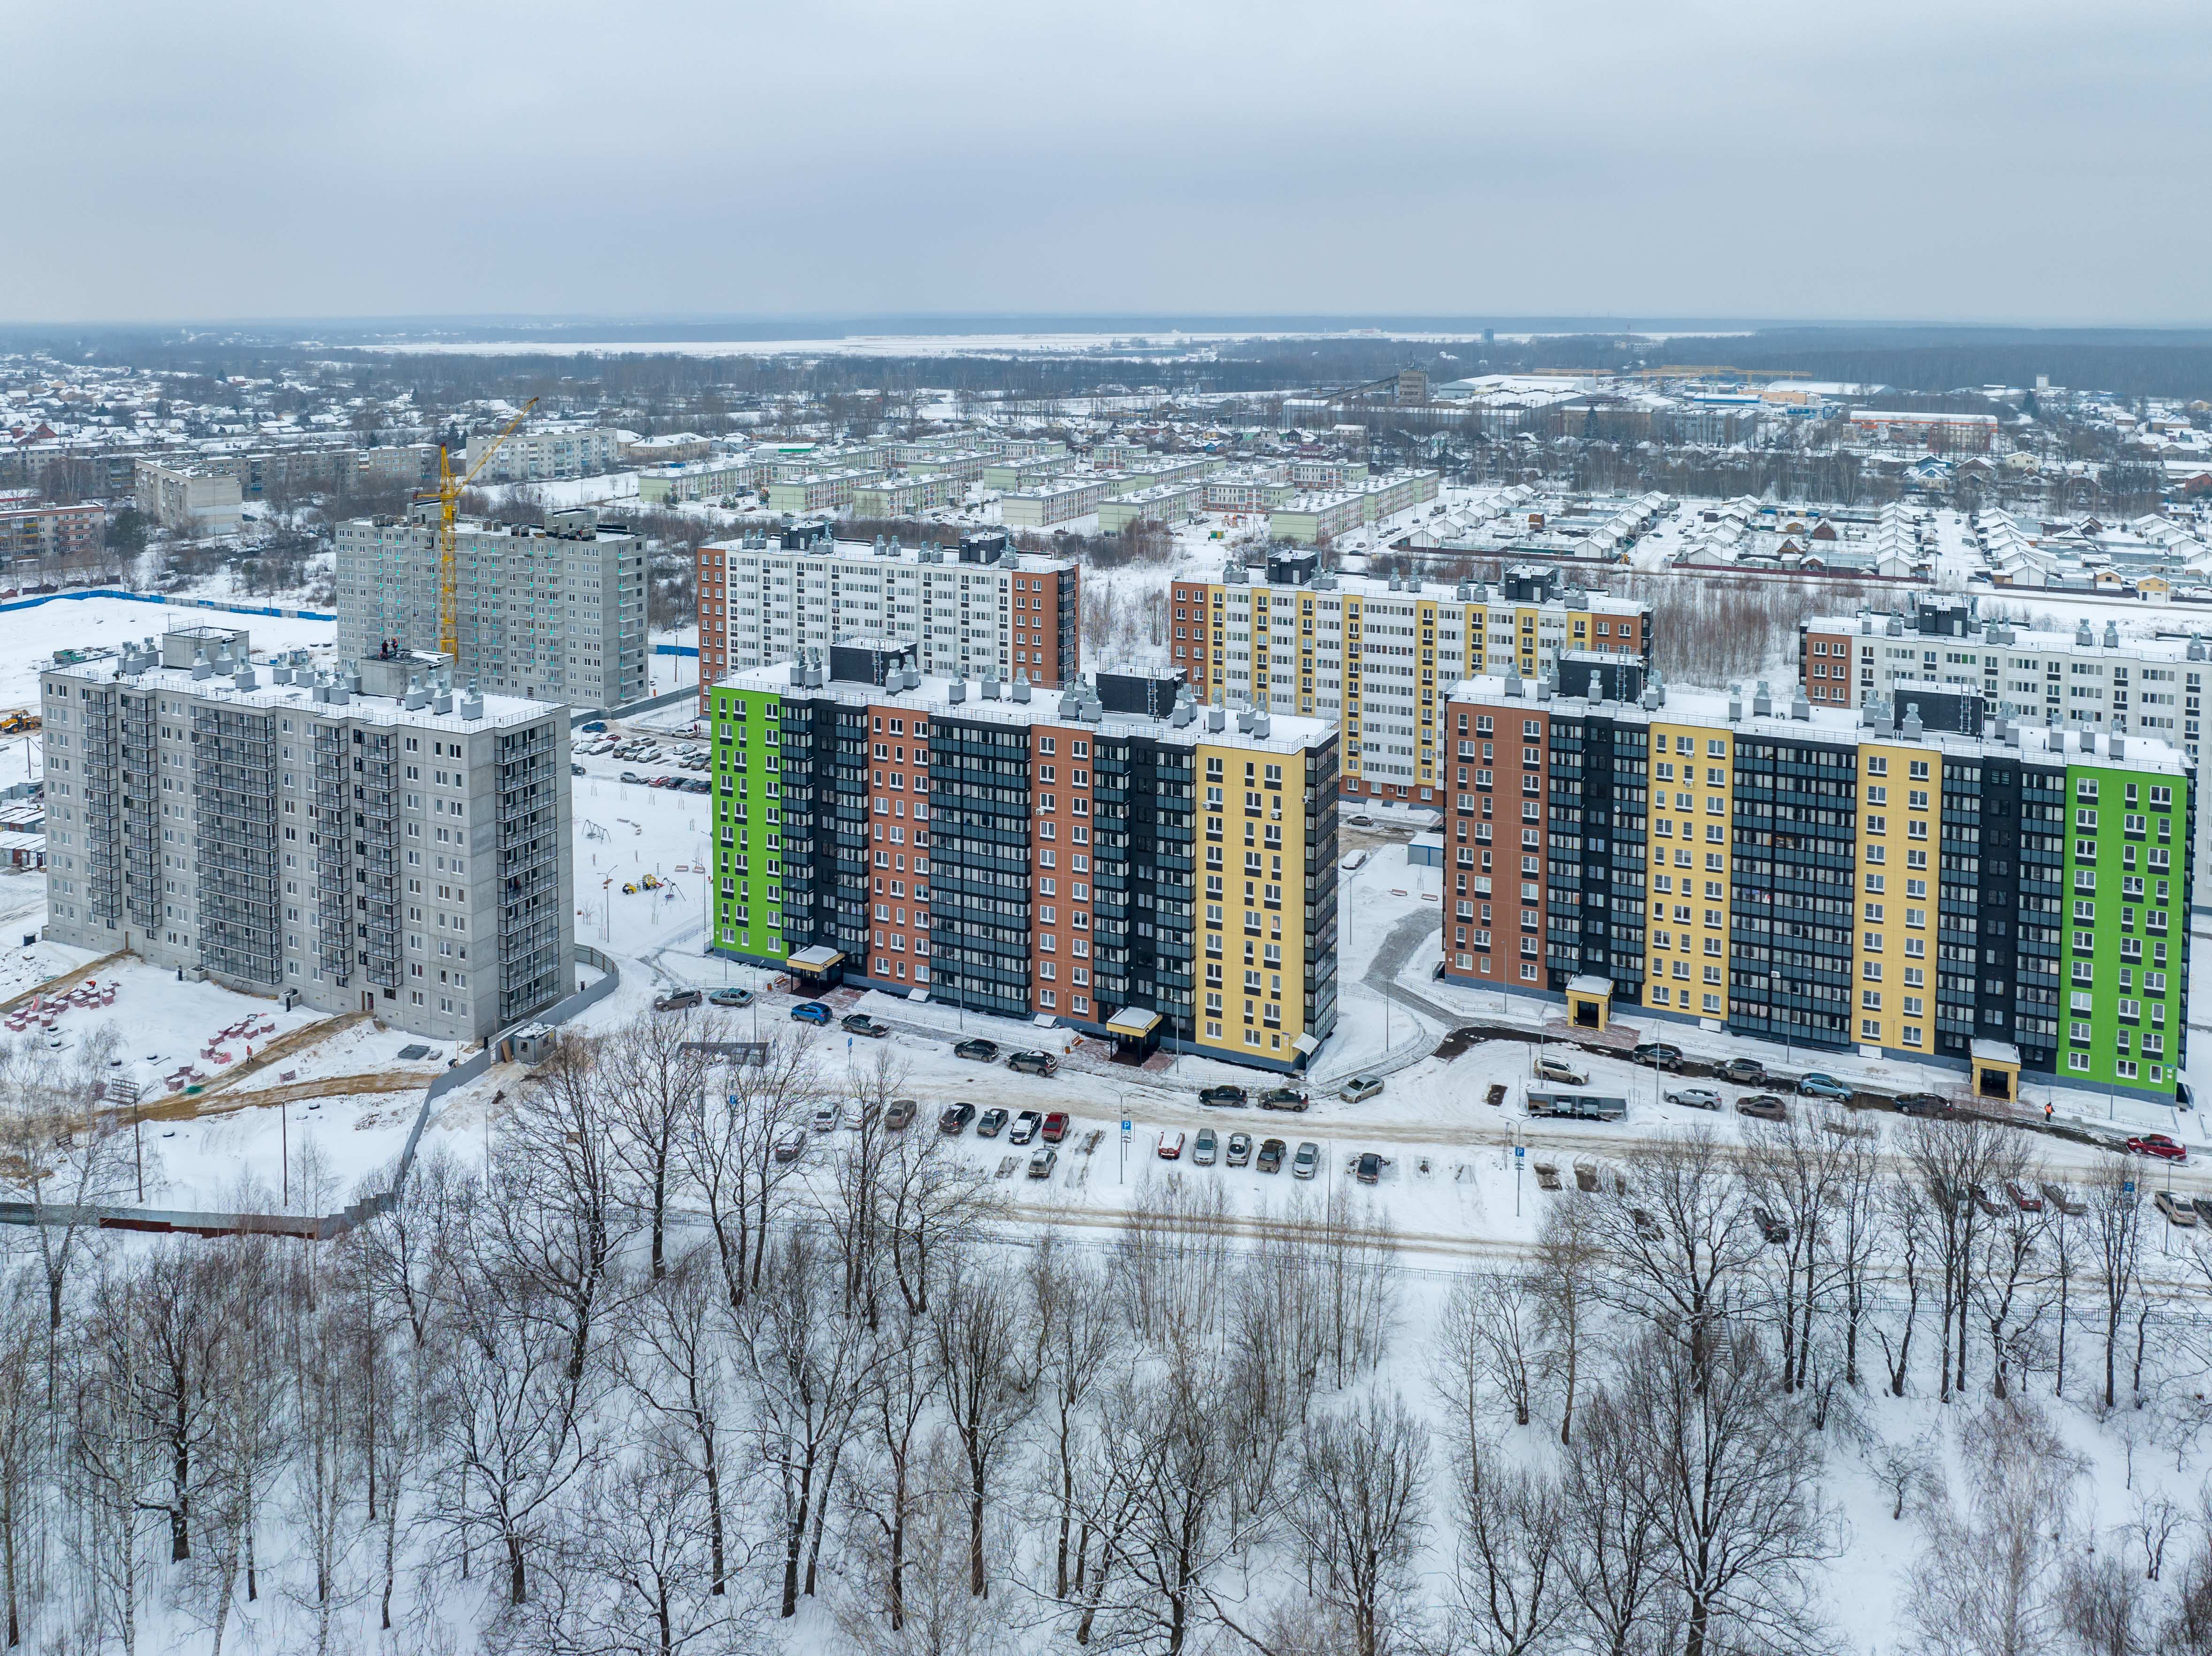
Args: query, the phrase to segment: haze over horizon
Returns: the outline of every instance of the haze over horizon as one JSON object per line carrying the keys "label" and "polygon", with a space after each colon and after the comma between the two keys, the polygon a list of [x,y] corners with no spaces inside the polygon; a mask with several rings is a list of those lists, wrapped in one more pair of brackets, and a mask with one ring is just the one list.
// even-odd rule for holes
{"label": "haze over horizon", "polygon": [[1000,4],[932,13],[858,1],[752,13],[679,3],[634,19],[577,3],[462,14],[422,5],[319,9],[221,0],[189,15],[145,4],[21,11],[4,28],[19,132],[47,136],[11,182],[18,225],[53,229],[0,276],[0,319],[16,323],[345,317],[1509,314],[1638,320],[1662,316],[2170,326],[2211,321],[2212,239],[2193,165],[2211,125],[2212,14],[2173,3],[2090,14],[2058,5],[1864,6],[1817,17],[1700,7],[1500,13],[1430,3],[1369,8],[1131,5],[1082,17]]}

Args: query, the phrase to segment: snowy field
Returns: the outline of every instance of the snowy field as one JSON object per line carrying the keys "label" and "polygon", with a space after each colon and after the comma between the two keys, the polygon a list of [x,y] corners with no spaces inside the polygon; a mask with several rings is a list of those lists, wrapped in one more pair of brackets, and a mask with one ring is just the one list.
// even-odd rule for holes
{"label": "snowy field", "polygon": [[39,675],[57,649],[114,650],[124,642],[192,625],[230,627],[246,630],[255,654],[295,648],[328,650],[335,646],[336,623],[286,617],[240,615],[225,611],[115,598],[56,599],[29,608],[0,611],[0,709],[39,705]]}

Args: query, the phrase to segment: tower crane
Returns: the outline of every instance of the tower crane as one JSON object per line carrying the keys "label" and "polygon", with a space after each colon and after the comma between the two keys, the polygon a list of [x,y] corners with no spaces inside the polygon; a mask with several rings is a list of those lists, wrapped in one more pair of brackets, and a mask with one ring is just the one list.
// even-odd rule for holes
{"label": "tower crane", "polygon": [[458,626],[456,516],[459,497],[536,406],[540,398],[532,397],[497,435],[465,473],[457,476],[450,465],[450,452],[441,445],[436,490],[416,495],[417,503],[438,502],[439,649],[458,660]]}

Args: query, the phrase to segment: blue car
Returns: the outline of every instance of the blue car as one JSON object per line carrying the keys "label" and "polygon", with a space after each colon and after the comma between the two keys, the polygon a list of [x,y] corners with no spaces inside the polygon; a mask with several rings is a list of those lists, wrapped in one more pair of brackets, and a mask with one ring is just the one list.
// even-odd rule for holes
{"label": "blue car", "polygon": [[830,1022],[832,1015],[829,1006],[817,1002],[810,1002],[793,1006],[789,1016],[794,1020],[820,1026],[826,1026]]}
{"label": "blue car", "polygon": [[1814,1071],[1800,1077],[1796,1089],[1801,1096],[1810,1096],[1846,1101],[1852,1095],[1852,1089],[1832,1076]]}

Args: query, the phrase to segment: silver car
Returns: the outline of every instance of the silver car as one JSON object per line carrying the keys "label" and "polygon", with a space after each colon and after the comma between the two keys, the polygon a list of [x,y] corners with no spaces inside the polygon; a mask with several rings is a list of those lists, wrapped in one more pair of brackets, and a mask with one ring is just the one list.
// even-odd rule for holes
{"label": "silver car", "polygon": [[1723,1101],[1720,1095],[1713,1089],[1702,1087],[1688,1087],[1664,1094],[1667,1102],[1685,1107],[1715,1111],[1722,1109]]}
{"label": "silver car", "polygon": [[1340,1091],[1340,1097],[1347,1101],[1361,1101],[1378,1095],[1383,1089],[1383,1078],[1378,1075],[1363,1074],[1354,1076],[1344,1083]]}
{"label": "silver car", "polygon": [[1191,1159],[1195,1166],[1212,1166],[1215,1163],[1218,1149],[1218,1139],[1213,1129],[1210,1127],[1200,1127],[1194,1137]]}
{"label": "silver car", "polygon": [[1310,1180],[1315,1177],[1318,1166],[1319,1145],[1312,1141],[1302,1141],[1297,1147],[1292,1162],[1293,1176],[1299,1179]]}

